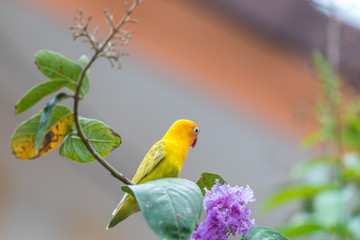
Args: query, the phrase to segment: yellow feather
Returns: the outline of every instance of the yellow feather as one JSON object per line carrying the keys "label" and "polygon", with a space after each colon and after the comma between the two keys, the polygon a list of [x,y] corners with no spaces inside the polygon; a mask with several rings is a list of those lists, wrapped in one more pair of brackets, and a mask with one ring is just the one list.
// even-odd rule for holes
{"label": "yellow feather", "polygon": [[[164,136],[159,142],[155,143],[145,156],[138,168],[135,175],[132,180],[133,183],[140,184],[153,180],[169,177],[178,177],[180,173],[190,147],[195,145],[197,136],[199,129],[195,123],[189,120],[178,120],[172,125]],[[139,211],[140,210],[135,198],[126,193],[113,213],[114,216],[108,225],[107,229],[111,228],[131,215]],[[197,127],[197,132],[195,131]]]}

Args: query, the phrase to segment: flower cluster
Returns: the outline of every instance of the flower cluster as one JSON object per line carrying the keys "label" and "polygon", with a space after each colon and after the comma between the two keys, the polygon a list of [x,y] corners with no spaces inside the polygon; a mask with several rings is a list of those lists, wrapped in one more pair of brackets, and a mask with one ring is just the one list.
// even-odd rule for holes
{"label": "flower cluster", "polygon": [[251,212],[249,208],[244,205],[250,202],[254,202],[255,200],[254,193],[248,185],[246,188],[236,186],[232,187],[226,184],[220,184],[218,179],[210,191],[205,188],[206,194],[204,197],[204,208],[206,212],[206,219],[197,226],[190,240],[226,240],[230,234],[235,235],[238,229],[239,234],[247,235],[250,228],[254,226],[254,219],[250,220],[248,218]]}

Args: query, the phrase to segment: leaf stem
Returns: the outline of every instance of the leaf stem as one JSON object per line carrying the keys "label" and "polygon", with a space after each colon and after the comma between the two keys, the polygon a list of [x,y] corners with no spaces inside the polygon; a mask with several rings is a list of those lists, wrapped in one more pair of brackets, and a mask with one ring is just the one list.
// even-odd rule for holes
{"label": "leaf stem", "polygon": [[121,173],[118,171],[111,165],[101,156],[99,154],[94,148],[90,142],[85,135],[80,123],[78,116],[78,112],[80,97],[80,90],[87,71],[91,66],[94,62],[104,50],[108,43],[114,38],[115,34],[119,32],[120,28],[127,22],[130,20],[130,15],[135,9],[142,0],[135,0],[130,8],[126,7],[126,11],[124,15],[118,24],[113,26],[110,33],[99,47],[94,49],[95,53],[94,54],[86,65],[82,70],[80,74],[76,89],[74,98],[73,113],[75,123],[77,130],[77,134],[80,138],[93,157],[111,173],[111,175],[123,182],[125,184],[129,185],[133,185],[133,183]]}

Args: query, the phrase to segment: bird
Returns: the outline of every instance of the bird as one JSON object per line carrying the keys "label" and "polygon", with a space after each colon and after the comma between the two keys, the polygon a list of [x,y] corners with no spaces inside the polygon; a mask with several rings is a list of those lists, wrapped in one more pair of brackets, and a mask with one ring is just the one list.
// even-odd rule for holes
{"label": "bird", "polygon": [[[186,159],[190,147],[195,148],[200,130],[198,126],[192,121],[184,119],[180,119],[173,123],[172,125],[160,141],[156,142],[150,149],[143,159],[136,172],[132,180],[133,184],[142,184],[152,180],[169,177],[178,177],[181,171],[183,164]],[[118,205],[112,213],[113,217],[105,229],[110,229],[131,215],[141,210],[140,209],[134,197],[126,193]]]}

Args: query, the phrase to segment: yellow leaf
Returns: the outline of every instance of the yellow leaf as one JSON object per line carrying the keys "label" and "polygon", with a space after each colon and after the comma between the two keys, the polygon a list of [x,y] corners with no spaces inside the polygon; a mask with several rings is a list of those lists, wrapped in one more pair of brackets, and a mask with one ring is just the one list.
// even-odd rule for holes
{"label": "yellow leaf", "polygon": [[30,159],[38,157],[42,155],[51,151],[61,144],[64,138],[71,132],[73,128],[74,122],[73,116],[70,110],[66,106],[60,105],[54,106],[54,117],[51,118],[49,123],[45,129],[46,134],[37,154],[35,153],[35,149],[36,137],[38,129],[40,119],[42,111],[32,117],[28,120],[22,123],[15,131],[11,139],[11,144],[12,152],[20,159]]}

